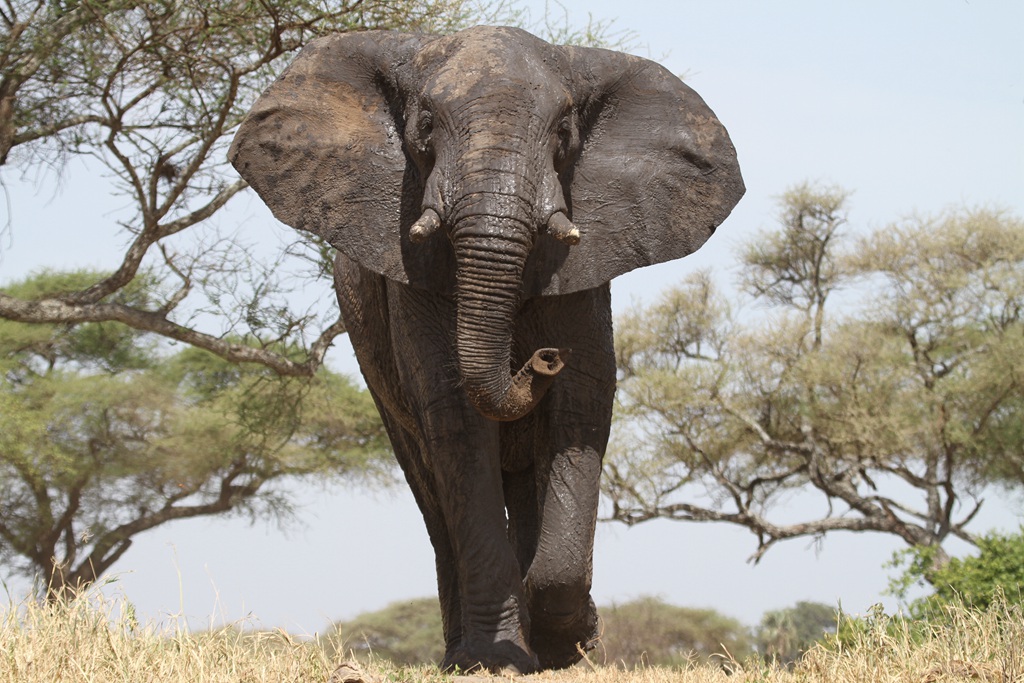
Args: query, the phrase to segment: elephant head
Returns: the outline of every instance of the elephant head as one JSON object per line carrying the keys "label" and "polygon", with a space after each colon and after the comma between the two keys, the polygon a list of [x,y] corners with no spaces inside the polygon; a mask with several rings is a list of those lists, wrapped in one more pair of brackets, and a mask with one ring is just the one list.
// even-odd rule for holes
{"label": "elephant head", "polygon": [[495,420],[514,420],[529,412],[564,362],[566,350],[540,349],[515,376],[510,369],[510,341],[515,313],[524,298],[569,293],[598,286],[634,268],[682,257],[699,248],[731,211],[744,191],[734,149],[723,126],[696,93],[655,62],[602,49],[554,46],[516,28],[475,27],[444,37],[373,31],[334,35],[311,42],[255,105],[235,137],[228,157],[281,221],[319,236],[367,269],[408,285],[449,293],[455,297],[458,365],[465,390],[480,412]]}

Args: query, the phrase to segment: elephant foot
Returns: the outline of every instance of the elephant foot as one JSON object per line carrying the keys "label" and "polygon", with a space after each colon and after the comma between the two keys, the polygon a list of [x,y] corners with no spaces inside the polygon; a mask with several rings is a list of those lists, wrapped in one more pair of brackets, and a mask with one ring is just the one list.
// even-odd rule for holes
{"label": "elephant foot", "polygon": [[461,644],[447,652],[440,666],[443,672],[452,673],[467,674],[486,670],[491,673],[520,675],[534,673],[540,669],[537,656],[524,647],[509,641],[500,641],[495,643],[488,643],[474,647]]}
{"label": "elephant foot", "polygon": [[532,615],[532,626],[530,644],[537,656],[541,669],[561,669],[569,667],[581,660],[584,653],[594,649],[598,640],[598,623],[596,607],[592,599],[588,599],[588,604],[582,614],[566,615],[536,614]]}

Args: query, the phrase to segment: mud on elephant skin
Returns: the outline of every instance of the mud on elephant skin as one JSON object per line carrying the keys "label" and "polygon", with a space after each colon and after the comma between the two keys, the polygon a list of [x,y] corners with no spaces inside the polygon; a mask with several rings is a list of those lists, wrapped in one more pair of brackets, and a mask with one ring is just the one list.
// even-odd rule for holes
{"label": "mud on elephant skin", "polygon": [[609,280],[634,268],[685,256],[702,246],[744,193],[733,145],[719,121],[698,95],[657,63],[602,49],[553,46],[519,29],[478,27],[445,36],[374,32],[334,35],[313,41],[257,102],[237,133],[229,158],[281,221],[324,238],[338,250],[335,272],[338,299],[357,357],[424,519],[435,553],[446,648],[445,668],[531,671],[572,665],[595,636],[596,614],[590,593],[601,462],[608,437],[615,380]]}

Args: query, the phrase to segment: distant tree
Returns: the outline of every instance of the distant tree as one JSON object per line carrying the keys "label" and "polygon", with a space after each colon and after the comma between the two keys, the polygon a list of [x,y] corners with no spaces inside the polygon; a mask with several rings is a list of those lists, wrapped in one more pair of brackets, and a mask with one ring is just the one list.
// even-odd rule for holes
{"label": "distant tree", "polygon": [[332,656],[339,654],[346,656],[353,654],[364,661],[372,658],[389,660],[397,665],[408,666],[440,663],[444,653],[441,616],[437,597],[430,597],[395,602],[378,611],[362,614],[349,621],[335,623],[327,640]]}
{"label": "distant tree", "polygon": [[786,664],[792,664],[815,643],[821,641],[825,635],[836,633],[838,614],[836,608],[820,603],[801,601],[792,607],[766,612],[755,630],[755,639],[758,650],[764,657]]}
{"label": "distant tree", "polygon": [[[283,378],[261,365],[239,366],[192,347],[166,356],[155,337],[116,323],[46,326],[0,321],[0,563],[6,572],[38,577],[50,599],[90,584],[123,556],[139,533],[178,519],[227,513],[246,514],[252,519],[288,514],[294,502],[285,483],[300,477],[320,479],[383,476],[390,472],[391,460],[384,431],[370,397],[342,376],[323,370],[314,378]],[[14,295],[28,300],[56,296],[102,277],[94,272],[44,273],[7,287]],[[142,274],[112,296],[117,305],[147,306],[156,297],[156,282]]]}
{"label": "distant tree", "polygon": [[943,566],[937,567],[933,556],[935,551],[933,547],[917,547],[898,552],[891,566],[898,567],[905,566],[901,574],[890,582],[889,592],[906,602],[911,588],[916,585],[930,584],[932,591],[929,595],[908,602],[909,613],[916,618],[942,618],[944,609],[951,605],[961,605],[982,610],[987,609],[1000,593],[1007,603],[1024,606],[1024,526],[1015,533],[990,532],[977,539],[978,554],[960,558],[956,556]]}
{"label": "distant tree", "polygon": [[629,669],[645,666],[681,666],[694,661],[704,662],[713,661],[713,656],[730,656],[741,659],[752,650],[747,628],[736,620],[709,609],[699,609],[674,606],[654,597],[643,597],[623,604],[614,604],[600,609],[601,632],[598,650],[599,656],[610,665],[622,665]]}
{"label": "distant tree", "polygon": [[[758,539],[755,561],[779,541],[800,537],[820,538],[834,531],[869,531],[890,534],[910,545],[930,547],[937,568],[949,560],[942,545],[951,535],[976,545],[980,539],[968,529],[990,484],[1020,489],[1024,412],[1024,220],[992,209],[963,210],[897,223],[856,240],[845,234],[847,192],[803,185],[782,196],[779,229],[759,235],[742,253],[740,279],[746,294],[765,312],[738,317],[706,272],[692,275],[653,305],[631,311],[618,322],[616,343],[620,373],[617,418],[604,481],[613,519],[632,524],[656,518],[728,522],[749,528]],[[820,514],[794,521],[786,503],[796,493],[818,497]]]}

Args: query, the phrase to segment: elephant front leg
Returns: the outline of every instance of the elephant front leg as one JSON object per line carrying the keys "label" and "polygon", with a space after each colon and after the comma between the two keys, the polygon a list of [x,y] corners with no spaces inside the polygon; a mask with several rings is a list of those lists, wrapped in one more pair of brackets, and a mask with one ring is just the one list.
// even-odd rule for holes
{"label": "elephant front leg", "polygon": [[406,392],[400,381],[392,339],[386,279],[367,270],[339,252],[335,262],[335,280],[339,303],[354,351],[389,435],[396,458],[404,473],[424,520],[435,554],[439,596],[446,649],[453,649],[461,640],[461,608],[458,587],[458,577],[447,527],[437,493],[430,461],[425,457],[426,449]]}
{"label": "elephant front leg", "polygon": [[525,586],[532,626],[530,641],[543,669],[564,668],[580,661],[582,651],[592,649],[597,637],[597,611],[590,594],[593,571],[593,544],[598,508],[601,455],[592,449],[573,447],[556,454],[544,478],[537,549],[525,578]]}
{"label": "elephant front leg", "polygon": [[[591,595],[593,546],[598,510],[602,460],[608,440],[615,384],[609,288],[605,286],[565,296],[533,299],[524,307],[518,331],[523,349],[540,339],[552,340],[552,344],[573,349],[572,359],[537,409],[518,429],[517,439],[506,439],[510,446],[527,444],[533,463],[534,480],[522,485],[521,507],[516,526],[525,571],[525,589],[531,621],[530,642],[543,668],[564,668],[580,660],[582,651],[590,648],[597,637],[597,613]],[[534,491],[532,509],[526,507],[531,486]]]}
{"label": "elephant front leg", "polygon": [[436,500],[445,525],[444,534],[451,552],[446,561],[457,581],[457,599],[449,602],[459,608],[458,623],[447,626],[448,635],[458,635],[447,643],[442,668],[466,671],[481,668],[496,671],[510,669],[525,673],[537,670],[538,661],[529,645],[529,620],[521,572],[505,533],[507,528],[498,449],[498,424],[481,416],[461,389],[449,341],[454,331],[445,323],[454,319],[451,302],[442,296],[389,283],[390,323],[399,375],[432,477],[432,499]]}

